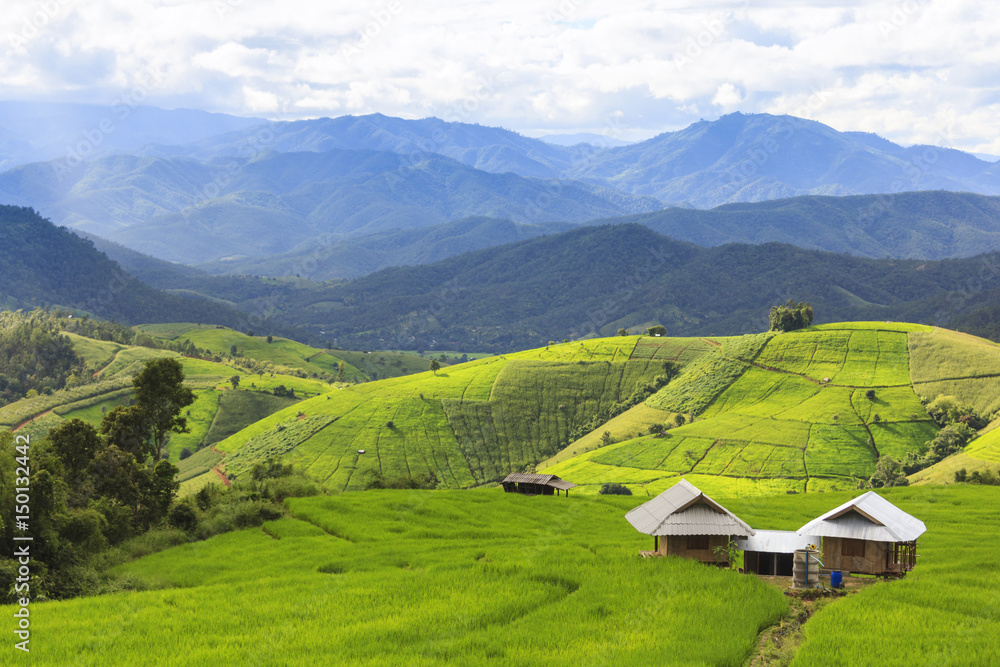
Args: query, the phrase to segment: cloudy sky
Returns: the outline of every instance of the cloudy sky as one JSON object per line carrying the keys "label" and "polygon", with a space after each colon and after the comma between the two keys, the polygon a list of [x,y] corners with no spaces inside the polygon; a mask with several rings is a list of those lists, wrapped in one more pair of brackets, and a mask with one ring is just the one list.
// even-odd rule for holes
{"label": "cloudy sky", "polygon": [[928,143],[1000,155],[1000,3],[977,0],[813,0],[663,1],[513,0],[480,3],[468,0],[391,0],[367,2],[332,0],[38,0],[5,4],[0,82],[5,99],[76,101],[110,105],[124,93],[165,108],[185,107],[282,119],[379,112],[409,118],[433,116],[510,128],[532,135],[590,130],[626,139],[640,139],[734,111],[784,113],[815,119],[841,130],[872,131],[903,144]]}

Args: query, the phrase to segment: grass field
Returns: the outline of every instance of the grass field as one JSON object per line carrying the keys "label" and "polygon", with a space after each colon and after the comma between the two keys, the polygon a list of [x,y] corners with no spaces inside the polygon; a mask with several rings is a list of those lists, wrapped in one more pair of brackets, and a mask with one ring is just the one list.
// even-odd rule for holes
{"label": "grass field", "polygon": [[[759,631],[782,618],[789,605],[778,589],[756,578],[677,559],[641,559],[636,552],[650,547],[650,538],[635,531],[622,517],[641,498],[530,498],[493,490],[439,492],[383,491],[289,500],[295,517],[173,548],[119,567],[151,590],[33,605],[31,621],[46,632],[33,635],[32,661],[38,664],[341,664],[667,664],[744,665],[756,651]],[[1000,558],[994,538],[1000,528],[1000,488],[961,486],[893,489],[887,498],[926,523],[917,568],[902,580],[876,583],[849,597],[827,604],[803,626],[805,639],[792,665],[989,665],[1000,652]],[[753,526],[793,530],[852,496],[854,491],[790,496],[717,498]]]}
{"label": "grass field", "polygon": [[[879,456],[902,458],[933,438],[938,429],[926,413],[914,388],[927,388],[935,382],[950,390],[964,383],[996,382],[1000,378],[986,377],[1000,367],[1000,346],[969,336],[923,326],[891,323],[849,323],[841,325],[824,325],[790,333],[717,340],[718,347],[688,365],[679,378],[645,402],[647,407],[666,411],[695,413],[696,421],[671,430],[665,439],[640,435],[595,452],[602,428],[548,460],[542,469],[582,485],[581,493],[593,493],[605,482],[622,482],[643,495],[656,495],[680,474],[702,475],[708,487],[723,495],[848,488],[873,474]],[[1000,396],[1000,386],[992,397],[978,395],[979,404],[989,405]],[[952,354],[957,361],[945,362],[938,357]]]}

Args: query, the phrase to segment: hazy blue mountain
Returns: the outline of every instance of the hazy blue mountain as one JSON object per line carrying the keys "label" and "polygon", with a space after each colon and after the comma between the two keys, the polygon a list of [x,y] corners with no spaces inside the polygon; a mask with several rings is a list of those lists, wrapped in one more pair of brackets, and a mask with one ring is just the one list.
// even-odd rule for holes
{"label": "hazy blue mountain", "polygon": [[187,144],[227,132],[260,125],[261,118],[246,118],[188,109],[168,110],[135,104],[128,100],[121,100],[109,106],[82,104],[0,101],[0,172],[21,164],[58,159],[67,164],[113,152],[133,152],[150,143]]}
{"label": "hazy blue mountain", "polygon": [[537,138],[542,141],[554,145],[568,147],[575,146],[579,144],[586,144],[600,148],[626,146],[635,142],[625,141],[612,137],[594,133],[567,133],[565,134],[548,134]]}
{"label": "hazy blue mountain", "polygon": [[807,194],[840,195],[884,193],[919,190],[969,191],[993,195],[1000,194],[1000,171],[996,165],[957,150],[920,146],[902,147],[869,133],[842,133],[820,123],[795,117],[734,113],[713,121],[702,121],[680,131],[662,134],[643,142],[598,153],[590,160],[578,164],[566,173],[570,177],[610,186],[629,192],[654,196],[666,202],[684,202],[697,207],[711,207],[730,202],[769,200]]}
{"label": "hazy blue mountain", "polygon": [[188,263],[200,263],[228,257],[260,257],[286,252],[320,235],[360,236],[396,229],[415,229],[473,216],[489,216],[531,223],[559,220],[581,223],[589,219],[655,210],[662,206],[656,199],[627,195],[598,185],[524,178],[510,173],[496,174],[475,169],[436,154],[400,172],[398,153],[334,149],[326,152],[284,153],[273,151],[220,164],[188,158],[165,158],[110,155],[83,165],[61,180],[54,162],[25,165],[0,175],[0,202],[23,205],[32,204],[58,223],[88,231],[159,258]]}
{"label": "hazy blue mountain", "polygon": [[594,221],[588,224],[638,223],[666,236],[707,246],[715,246],[733,242],[754,244],[780,242],[807,248],[879,258],[939,259],[965,257],[1000,249],[1000,198],[967,193],[929,191],[841,197],[805,196],[754,203],[727,204],[710,210],[671,208],[646,214]]}
{"label": "hazy blue mountain", "polygon": [[471,251],[549,234],[561,233],[576,226],[570,223],[554,222],[530,224],[515,223],[509,220],[479,217],[466,219],[418,229],[389,231],[339,240],[327,239],[312,239],[285,253],[262,258],[211,262],[200,267],[214,273],[229,273],[274,276],[289,276],[296,275],[318,281],[340,278],[356,278],[387,267],[426,264]]}

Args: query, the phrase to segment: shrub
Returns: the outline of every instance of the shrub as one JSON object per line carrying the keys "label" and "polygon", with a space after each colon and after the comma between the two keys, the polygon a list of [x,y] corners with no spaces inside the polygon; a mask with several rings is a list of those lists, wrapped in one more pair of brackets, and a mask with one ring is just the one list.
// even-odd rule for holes
{"label": "shrub", "polygon": [[186,532],[191,533],[197,528],[198,522],[197,512],[185,501],[174,506],[170,511],[168,515],[168,523],[172,526]]}
{"label": "shrub", "polygon": [[633,495],[630,489],[619,483],[608,482],[603,484],[599,491],[599,494],[604,495],[622,495],[629,496]]}
{"label": "shrub", "polygon": [[184,460],[191,456],[193,452],[188,448],[186,447],[181,450],[179,457],[179,460]]}

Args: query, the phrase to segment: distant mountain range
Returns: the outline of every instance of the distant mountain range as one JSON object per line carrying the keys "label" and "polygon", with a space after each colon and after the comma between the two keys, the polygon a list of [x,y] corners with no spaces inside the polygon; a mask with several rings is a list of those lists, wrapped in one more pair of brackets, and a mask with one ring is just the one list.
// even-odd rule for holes
{"label": "distant mountain range", "polygon": [[[302,254],[344,243],[344,257],[375,242],[353,239],[431,228],[473,217],[502,218],[519,224],[584,223],[597,219],[648,214],[638,220],[666,234],[704,244],[776,241],[874,256],[945,258],[994,248],[991,206],[956,204],[924,210],[902,191],[948,191],[1000,195],[1000,165],[956,150],[924,146],[902,147],[871,134],[838,131],[813,121],[784,116],[732,114],[634,144],[603,149],[583,142],[564,147],[501,129],[434,119],[406,120],[378,115],[272,123],[199,112],[130,108],[127,118],[115,120],[121,108],[0,104],[0,155],[15,167],[0,174],[0,202],[34,207],[57,223],[95,233],[145,253],[173,261],[286,271]],[[849,198],[838,204],[819,199],[776,204],[771,208],[724,207],[707,215],[687,209],[815,195],[850,196],[889,193],[880,202]],[[93,159],[71,167],[66,148],[107,119],[112,123]],[[321,277],[352,276],[386,264],[363,256],[317,274]],[[387,261],[421,261],[439,258],[445,250],[423,248],[390,253]],[[507,241],[514,237],[489,232],[470,244],[456,239],[455,249],[483,247],[488,236]],[[35,111],[46,121],[34,128],[28,120]],[[396,236],[388,243],[404,244],[406,236]]]}
{"label": "distant mountain range", "polygon": [[943,261],[868,259],[771,243],[759,245],[730,244],[708,249],[664,237],[640,225],[624,224],[585,228],[468,253],[425,266],[386,269],[353,281],[295,293],[279,302],[278,308],[295,322],[335,338],[345,348],[427,349],[491,349],[498,352],[529,348],[550,341],[596,334],[613,335],[619,327],[636,329],[663,323],[669,335],[736,334],[767,330],[767,309],[788,299],[810,301],[816,308],[817,322],[856,320],[914,321],[982,331],[996,326],[997,309],[990,306],[1000,288],[1000,253]]}

